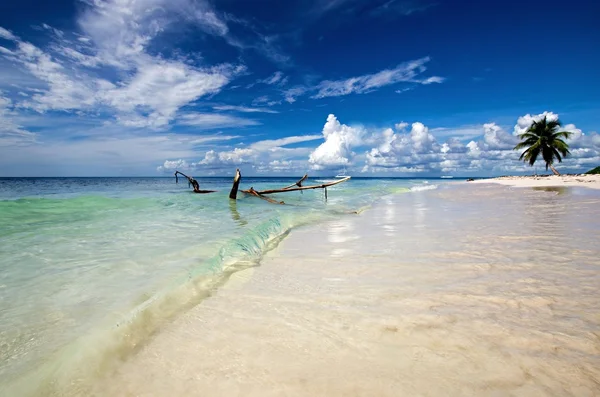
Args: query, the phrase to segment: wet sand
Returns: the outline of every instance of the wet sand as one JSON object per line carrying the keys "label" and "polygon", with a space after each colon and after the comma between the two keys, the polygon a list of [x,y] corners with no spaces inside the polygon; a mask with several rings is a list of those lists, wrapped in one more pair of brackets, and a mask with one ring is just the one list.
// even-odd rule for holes
{"label": "wet sand", "polygon": [[107,378],[102,380],[91,394],[117,396],[442,396],[484,395],[489,396],[600,396],[600,194],[588,189],[515,189],[487,184],[461,186],[388,197],[371,210],[314,227],[295,230],[255,268],[236,273],[223,288],[161,330]]}

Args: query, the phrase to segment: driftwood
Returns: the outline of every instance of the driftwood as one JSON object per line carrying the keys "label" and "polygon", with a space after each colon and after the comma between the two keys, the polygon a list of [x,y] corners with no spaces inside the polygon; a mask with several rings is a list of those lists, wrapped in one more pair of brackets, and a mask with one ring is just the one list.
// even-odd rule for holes
{"label": "driftwood", "polygon": [[301,187],[303,182],[308,178],[308,174],[305,174],[302,178],[295,183],[286,187],[282,188],[283,190],[292,188],[296,186],[297,187]]}
{"label": "driftwood", "polygon": [[[347,177],[327,183],[309,186],[302,186],[303,182],[308,179],[308,175],[306,174],[294,184],[278,189],[272,189],[259,191],[251,187],[247,190],[242,190],[242,192],[248,195],[254,196],[274,204],[286,204],[282,201],[280,201],[264,196],[269,194],[282,193],[296,191],[300,191],[301,193],[305,190],[316,189],[324,189],[325,194],[325,198],[327,201],[327,187],[333,186],[347,181],[352,177]],[[194,193],[212,193],[212,190],[200,190],[198,182],[192,177],[186,175],[179,171],[175,171],[176,183],[178,183],[178,175],[181,175],[188,179],[189,184],[194,187]],[[241,172],[237,168],[229,196],[230,200],[236,200],[240,182],[241,180]]]}
{"label": "driftwood", "polygon": [[239,169],[236,169],[236,175],[235,173],[233,184],[229,196],[230,199],[236,200],[240,181],[241,179],[241,174]]}
{"label": "driftwood", "polygon": [[264,196],[270,194],[281,193],[295,191],[300,191],[312,189],[324,189],[325,194],[325,198],[327,201],[327,187],[336,185],[340,183],[348,181],[352,177],[348,177],[327,183],[319,185],[306,186],[302,186],[302,182],[308,178],[308,175],[304,175],[299,181],[292,185],[279,189],[274,189],[258,191],[251,187],[250,189],[241,191],[244,193],[255,196],[275,204],[284,204],[284,201],[277,201]]}
{"label": "driftwood", "polygon": [[[293,191],[299,191],[313,189],[326,189],[328,187],[336,185],[340,183],[348,181],[352,177],[346,177],[332,182],[326,183],[320,185],[304,186],[293,187],[294,185],[285,188],[279,189],[273,189],[269,190],[257,191],[255,192],[261,195],[280,193],[288,192]],[[248,191],[244,191],[245,193]]]}
{"label": "driftwood", "polygon": [[262,195],[251,187],[250,189],[243,191],[244,193],[257,197],[274,204],[286,204],[282,201],[277,201],[273,199],[266,197]]}
{"label": "driftwood", "polygon": [[193,192],[203,194],[216,192],[212,190],[201,190],[199,186],[199,183],[192,177],[188,176],[181,172],[176,170],[175,173],[176,183],[178,183],[178,174],[182,175],[183,176],[188,179],[188,183],[193,187]]}

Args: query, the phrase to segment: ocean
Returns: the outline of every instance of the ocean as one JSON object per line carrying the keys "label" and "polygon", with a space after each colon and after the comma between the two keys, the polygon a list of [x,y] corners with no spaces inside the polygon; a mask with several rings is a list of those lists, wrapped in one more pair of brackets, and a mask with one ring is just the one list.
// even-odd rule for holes
{"label": "ocean", "polygon": [[[287,205],[275,205],[239,192],[237,202],[228,199],[232,178],[198,178],[201,188],[218,191],[211,194],[193,194],[185,178],[178,183],[172,178],[0,178],[0,395],[78,395],[85,385],[110,370],[114,363],[127,358],[171,321],[212,294],[236,272],[260,265],[261,257],[296,228],[356,215],[386,196],[436,188],[448,180],[353,178],[348,182],[329,188],[327,201],[321,189],[275,195]],[[239,188],[278,188],[294,183],[298,178],[243,178]],[[304,185],[318,184],[331,178],[309,178]]]}

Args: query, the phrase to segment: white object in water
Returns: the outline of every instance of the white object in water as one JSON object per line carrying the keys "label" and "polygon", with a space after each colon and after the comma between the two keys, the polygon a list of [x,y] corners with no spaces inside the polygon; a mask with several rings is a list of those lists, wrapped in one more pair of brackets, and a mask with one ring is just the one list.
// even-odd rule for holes
{"label": "white object in water", "polygon": [[336,178],[347,178],[348,176],[346,172],[346,171],[345,167],[342,172],[339,174],[334,177]]}

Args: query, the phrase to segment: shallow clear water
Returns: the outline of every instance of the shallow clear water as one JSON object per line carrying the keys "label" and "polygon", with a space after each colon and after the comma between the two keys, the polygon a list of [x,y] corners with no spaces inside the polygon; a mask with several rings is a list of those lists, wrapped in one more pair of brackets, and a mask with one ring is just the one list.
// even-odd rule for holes
{"label": "shallow clear water", "polygon": [[359,216],[340,217],[295,231],[276,248],[266,255],[260,268],[239,272],[214,296],[180,316],[96,386],[97,395],[138,396],[208,395],[213,396],[391,396],[600,396],[600,191],[570,188],[516,189],[493,185],[462,184],[430,191],[387,196]]}
{"label": "shallow clear water", "polygon": [[[328,189],[328,201],[321,190],[289,193],[278,196],[289,205],[277,206],[239,193],[237,203],[227,199],[232,178],[198,178],[202,189],[218,190],[217,193],[202,195],[192,194],[186,181],[175,184],[174,178],[29,178],[24,179],[0,179],[0,358],[0,390],[27,385],[26,389],[9,389],[34,393],[41,388],[52,393],[62,393],[60,384],[51,390],[46,385],[54,384],[58,373],[67,379],[83,361],[95,372],[104,370],[106,355],[130,353],[179,313],[196,304],[224,282],[232,272],[256,265],[263,254],[296,226],[320,222],[363,210],[384,195],[434,187],[439,181],[388,179],[355,179]],[[294,183],[296,178],[243,178],[240,188],[276,188]],[[322,179],[309,179],[306,184],[318,184]],[[97,346],[90,352],[89,345]]]}

